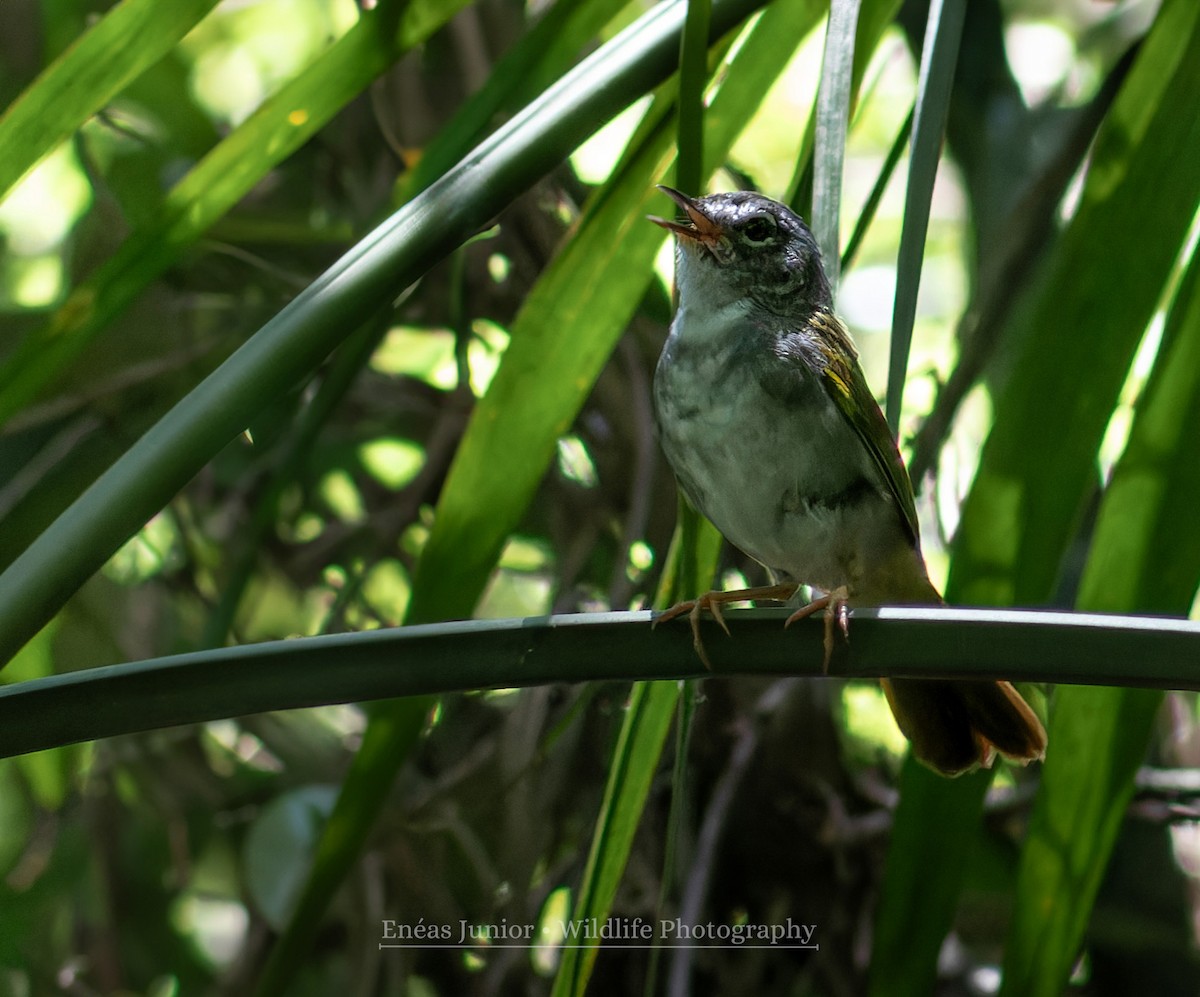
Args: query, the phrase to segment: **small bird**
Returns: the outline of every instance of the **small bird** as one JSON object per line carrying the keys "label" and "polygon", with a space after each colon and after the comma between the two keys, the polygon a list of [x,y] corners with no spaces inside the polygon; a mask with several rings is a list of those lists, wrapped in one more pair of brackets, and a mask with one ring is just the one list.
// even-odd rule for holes
{"label": "small bird", "polygon": [[[802,583],[828,593],[794,613],[787,623],[822,609],[826,612],[826,664],[833,645],[835,620],[848,635],[847,606],[942,604],[941,596],[929,579],[921,550],[912,485],[886,421],[868,386],[848,332],[833,313],[831,293],[815,239],[803,220],[786,206],[755,192],[739,191],[694,198],[662,186],[683,213],[680,220],[650,219],[675,234],[678,307],[654,377],[654,401],[661,444],[686,497],[731,543],[766,567],[776,584],[758,589],[710,593],[670,609],[659,621],[690,612],[697,651],[706,662],[697,624],[704,608],[724,627],[720,604],[750,598],[787,601]],[[1043,758],[1047,736],[1037,716],[1009,682],[894,679],[881,682],[895,718],[920,762],[948,776],[991,764],[996,752],[1022,763]]]}

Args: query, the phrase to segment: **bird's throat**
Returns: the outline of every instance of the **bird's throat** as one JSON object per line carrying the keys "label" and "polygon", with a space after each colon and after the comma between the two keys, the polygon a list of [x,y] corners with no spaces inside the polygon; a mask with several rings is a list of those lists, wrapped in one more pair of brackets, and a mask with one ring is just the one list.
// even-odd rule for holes
{"label": "bird's throat", "polygon": [[722,301],[708,300],[685,304],[682,298],[681,303],[671,327],[671,336],[691,346],[703,344],[715,344],[730,338],[747,322],[750,310],[744,299],[735,299]]}

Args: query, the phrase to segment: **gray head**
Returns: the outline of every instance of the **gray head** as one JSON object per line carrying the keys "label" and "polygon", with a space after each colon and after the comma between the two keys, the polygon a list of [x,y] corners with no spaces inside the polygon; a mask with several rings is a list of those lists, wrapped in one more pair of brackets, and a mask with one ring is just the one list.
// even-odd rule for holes
{"label": "gray head", "polygon": [[689,288],[709,299],[748,299],[761,308],[783,316],[809,315],[815,310],[831,308],[831,295],[814,236],[801,218],[784,205],[755,192],[741,191],[715,194],[693,199],[669,187],[659,187],[682,208],[685,218],[678,221],[650,218],[677,236],[677,278],[683,295],[689,294]]}

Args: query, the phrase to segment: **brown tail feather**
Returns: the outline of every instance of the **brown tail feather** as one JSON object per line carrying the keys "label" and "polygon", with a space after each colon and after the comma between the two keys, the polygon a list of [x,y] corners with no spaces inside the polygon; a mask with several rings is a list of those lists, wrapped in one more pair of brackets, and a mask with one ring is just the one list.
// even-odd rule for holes
{"label": "brown tail feather", "polygon": [[957,775],[981,765],[990,766],[996,751],[1013,760],[1023,763],[1043,758],[1047,736],[1036,715],[1012,685],[1007,682],[926,680],[882,680],[883,688],[898,724],[911,743],[916,758],[944,775]]}

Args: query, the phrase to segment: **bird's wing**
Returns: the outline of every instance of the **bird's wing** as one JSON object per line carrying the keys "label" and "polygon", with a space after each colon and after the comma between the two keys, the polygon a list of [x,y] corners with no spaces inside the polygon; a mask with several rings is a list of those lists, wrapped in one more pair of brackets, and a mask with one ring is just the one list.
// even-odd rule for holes
{"label": "bird's wing", "polygon": [[904,516],[914,541],[920,537],[912,485],[905,465],[883,414],[870,390],[857,358],[857,351],[844,326],[830,311],[819,311],[808,322],[819,334],[815,341],[822,362],[817,373],[824,388],[843,416],[859,436],[887,484]]}

